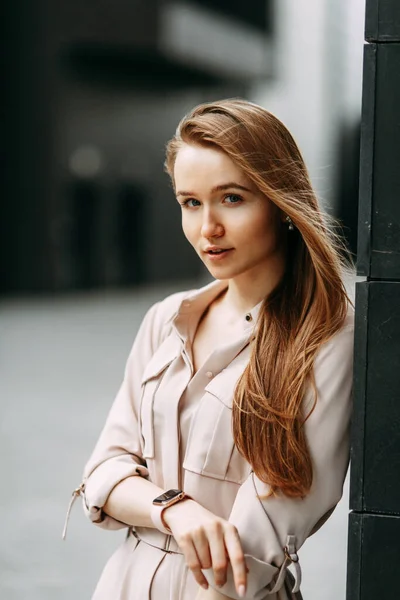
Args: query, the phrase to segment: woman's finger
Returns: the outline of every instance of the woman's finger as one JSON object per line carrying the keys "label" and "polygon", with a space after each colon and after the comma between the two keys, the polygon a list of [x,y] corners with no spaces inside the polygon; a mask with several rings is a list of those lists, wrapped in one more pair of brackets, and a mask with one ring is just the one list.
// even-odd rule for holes
{"label": "woman's finger", "polygon": [[235,586],[239,596],[243,597],[245,593],[247,585],[247,573],[248,571],[239,535],[235,527],[230,526],[225,529],[225,544],[227,552],[232,569]]}
{"label": "woman's finger", "polygon": [[212,564],[211,556],[210,552],[209,543],[204,529],[200,528],[192,533],[192,537],[195,549],[202,569],[206,569],[211,568]]}
{"label": "woman's finger", "polygon": [[226,553],[224,538],[224,532],[222,524],[219,522],[215,522],[212,527],[207,530],[208,538],[215,583],[220,587],[226,583],[227,575],[228,559]]}
{"label": "woman's finger", "polygon": [[194,545],[192,539],[188,537],[187,539],[181,541],[180,546],[184,554],[187,567],[191,570],[196,581],[199,585],[208,590],[208,583],[206,579],[201,570],[201,564]]}

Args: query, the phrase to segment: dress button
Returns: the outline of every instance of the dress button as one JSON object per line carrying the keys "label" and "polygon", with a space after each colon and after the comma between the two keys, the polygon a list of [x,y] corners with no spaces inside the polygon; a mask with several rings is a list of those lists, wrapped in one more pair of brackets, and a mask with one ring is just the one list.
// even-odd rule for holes
{"label": "dress button", "polygon": [[213,372],[209,371],[205,373],[207,374],[206,375],[209,379],[213,378],[214,374],[213,376]]}
{"label": "dress button", "polygon": [[245,317],[246,321],[250,322],[251,320],[252,322],[252,317],[251,313],[247,313]]}

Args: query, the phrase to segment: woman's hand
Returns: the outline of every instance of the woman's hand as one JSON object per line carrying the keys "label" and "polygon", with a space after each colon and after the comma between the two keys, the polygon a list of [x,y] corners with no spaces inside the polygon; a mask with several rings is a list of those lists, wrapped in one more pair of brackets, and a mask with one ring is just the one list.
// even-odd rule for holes
{"label": "woman's hand", "polygon": [[194,600],[232,600],[231,598],[210,587],[206,590],[199,587],[198,592]]}
{"label": "woman's hand", "polygon": [[208,589],[208,583],[201,569],[213,568],[215,582],[217,586],[223,586],[227,579],[227,570],[229,562],[232,568],[235,585],[239,597],[244,597],[247,583],[247,568],[245,562],[244,555],[237,529],[227,521],[215,515],[191,499],[187,499],[171,506],[164,510],[163,519],[170,529],[185,557],[187,565],[191,570],[196,580],[204,589]]}

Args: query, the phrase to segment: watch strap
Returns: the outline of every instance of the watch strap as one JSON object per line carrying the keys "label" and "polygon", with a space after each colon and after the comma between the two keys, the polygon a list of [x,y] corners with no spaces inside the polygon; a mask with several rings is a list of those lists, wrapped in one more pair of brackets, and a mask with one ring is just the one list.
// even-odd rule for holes
{"label": "watch strap", "polygon": [[[150,516],[154,526],[163,533],[170,535],[172,534],[172,532],[164,521],[163,516],[163,512],[168,508],[173,505],[186,499],[191,499],[191,497],[185,493],[178,489],[176,496],[171,498],[166,504],[153,503],[151,509]],[[155,499],[158,500],[159,498]],[[178,496],[181,495],[181,497]]]}
{"label": "watch strap", "polygon": [[154,526],[157,529],[163,533],[170,535],[172,534],[171,530],[167,526],[162,517],[163,511],[171,505],[165,506],[161,506],[152,504],[151,508],[151,512],[150,516]]}

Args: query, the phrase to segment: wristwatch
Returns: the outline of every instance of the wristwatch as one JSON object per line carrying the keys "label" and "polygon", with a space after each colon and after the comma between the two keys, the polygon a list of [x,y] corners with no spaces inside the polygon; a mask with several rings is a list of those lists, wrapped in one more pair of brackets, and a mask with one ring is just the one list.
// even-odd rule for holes
{"label": "wristwatch", "polygon": [[191,499],[184,491],[176,489],[170,489],[153,500],[151,511],[151,519],[155,527],[162,532],[171,535],[171,531],[163,521],[162,514],[165,509],[176,503],[185,499]]}

